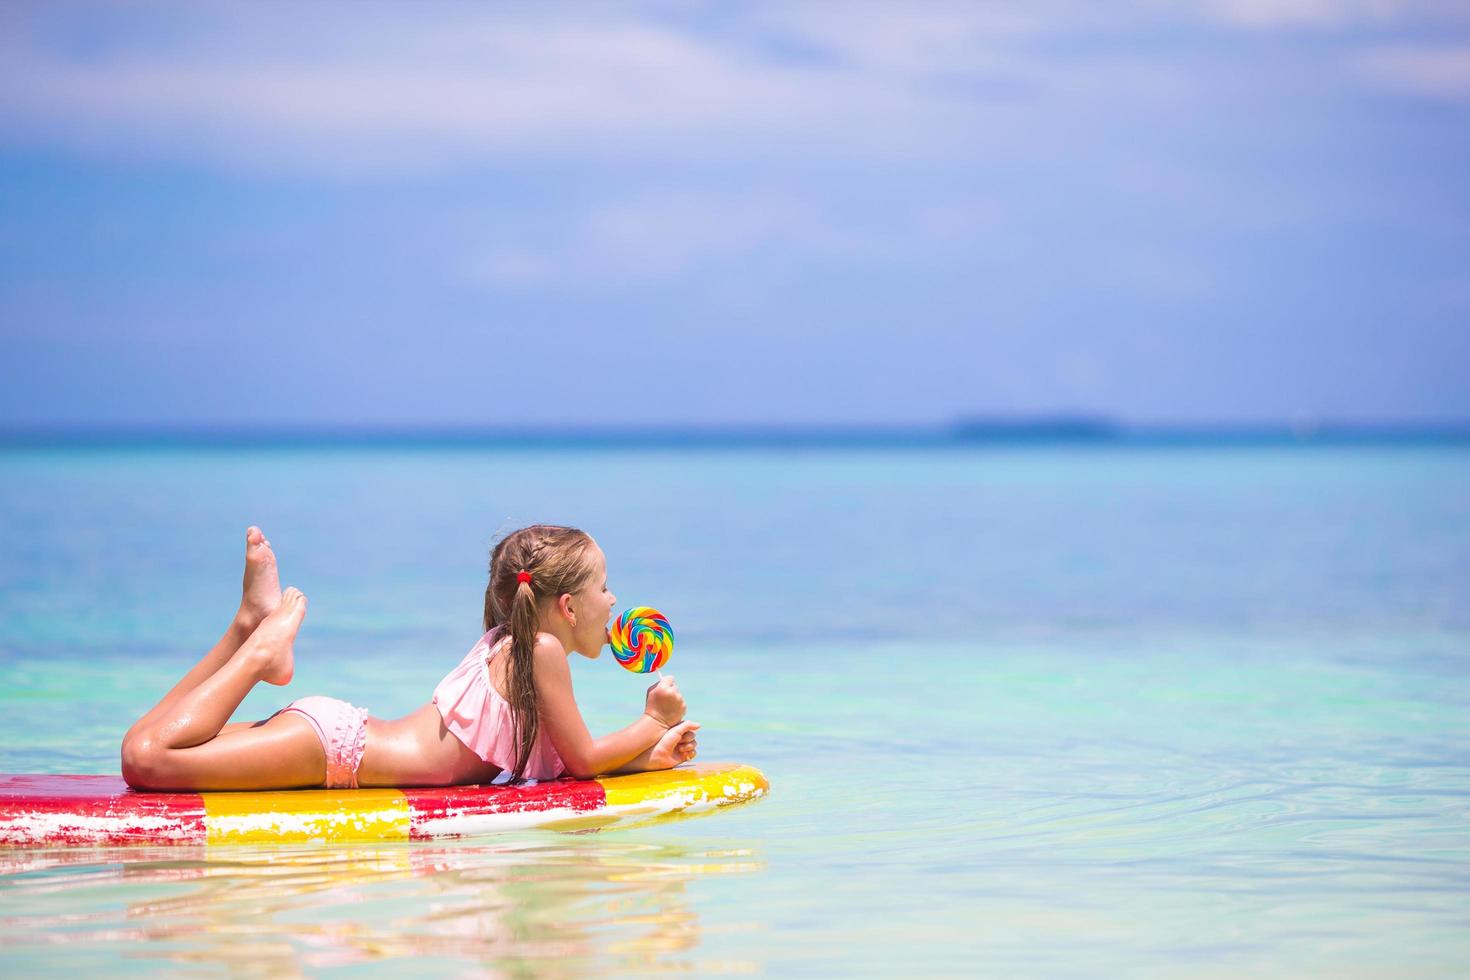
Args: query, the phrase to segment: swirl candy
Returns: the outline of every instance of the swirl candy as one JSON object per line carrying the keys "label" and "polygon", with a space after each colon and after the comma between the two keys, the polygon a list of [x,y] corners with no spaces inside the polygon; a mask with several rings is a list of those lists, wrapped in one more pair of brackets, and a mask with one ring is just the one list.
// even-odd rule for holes
{"label": "swirl candy", "polygon": [[661,613],[650,607],[639,606],[627,609],[618,616],[610,632],[610,643],[617,662],[632,672],[645,673],[659,670],[666,664],[671,654],[674,642],[674,634],[668,621]]}

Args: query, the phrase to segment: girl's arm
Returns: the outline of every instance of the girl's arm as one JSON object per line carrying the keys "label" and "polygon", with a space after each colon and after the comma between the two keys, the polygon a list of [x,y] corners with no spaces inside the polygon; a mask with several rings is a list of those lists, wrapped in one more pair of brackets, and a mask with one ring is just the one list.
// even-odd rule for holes
{"label": "girl's arm", "polygon": [[570,669],[564,648],[554,638],[542,635],[535,647],[535,669],[541,721],[569,774],[580,780],[615,771],[654,749],[672,726],[682,720],[683,700],[670,678],[666,678],[649,693],[648,710],[628,727],[595,739],[588,730],[574,699]]}
{"label": "girl's arm", "polygon": [[624,774],[666,770],[693,759],[696,753],[697,745],[695,733],[700,726],[697,722],[685,721],[670,728],[658,742],[626,764],[615,770],[613,774]]}

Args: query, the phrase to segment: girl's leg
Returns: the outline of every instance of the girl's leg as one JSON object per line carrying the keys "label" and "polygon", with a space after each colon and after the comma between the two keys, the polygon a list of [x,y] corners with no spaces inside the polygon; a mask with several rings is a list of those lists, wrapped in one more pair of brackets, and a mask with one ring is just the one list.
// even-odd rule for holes
{"label": "girl's leg", "polygon": [[[293,670],[293,642],[307,608],[306,596],[294,588],[284,592],[279,605],[225,664],[190,690],[183,692],[144,727],[142,722],[124,738],[122,753],[123,775],[130,785],[140,788],[204,788],[187,783],[199,770],[192,762],[200,754],[181,755],[218,737],[238,705],[259,680],[285,684]],[[246,745],[258,743],[261,734],[271,724],[257,728],[232,730],[227,739],[247,739]],[[316,756],[325,766],[323,751],[312,732]],[[235,780],[237,774],[227,769],[216,775],[225,780]],[[275,725],[270,735],[275,736],[283,727]],[[243,771],[238,778],[249,779]],[[259,788],[242,785],[237,788]]]}
{"label": "girl's leg", "polygon": [[188,674],[130,729],[124,741],[151,727],[172,710],[180,698],[218,671],[250,636],[263,619],[278,607],[281,595],[276,560],[270,545],[259,528],[252,525],[247,531],[245,563],[241,603],[234,619],[220,640]]}
{"label": "girl's leg", "polygon": [[259,790],[322,787],[326,777],[326,755],[311,724],[296,712],[282,712],[263,722],[248,724],[193,747],[165,750],[143,775],[136,774],[143,782],[128,781],[136,788],[161,791]]}

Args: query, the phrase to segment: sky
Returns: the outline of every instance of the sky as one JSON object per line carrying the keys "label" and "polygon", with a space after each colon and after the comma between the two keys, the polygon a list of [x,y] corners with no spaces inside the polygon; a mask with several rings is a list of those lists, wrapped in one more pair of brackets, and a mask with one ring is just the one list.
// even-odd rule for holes
{"label": "sky", "polygon": [[10,3],[0,6],[0,427],[467,426],[937,425],[962,417],[1094,414],[1138,424],[1466,421],[1470,405],[1470,4],[1387,0],[1245,0],[995,3],[290,3]]}

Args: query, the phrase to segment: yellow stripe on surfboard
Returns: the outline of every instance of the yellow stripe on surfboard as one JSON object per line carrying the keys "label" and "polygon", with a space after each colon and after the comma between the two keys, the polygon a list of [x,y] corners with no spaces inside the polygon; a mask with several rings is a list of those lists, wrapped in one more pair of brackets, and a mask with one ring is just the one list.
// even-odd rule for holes
{"label": "yellow stripe on surfboard", "polygon": [[[308,842],[366,842],[410,839],[414,817],[407,795],[398,789],[363,789],[202,793],[207,841],[211,844],[249,844]],[[508,807],[502,814],[491,811],[476,815],[480,821],[502,817],[518,826],[542,826],[549,829],[578,830],[690,813],[757,799],[770,789],[765,776],[754,767],[724,763],[698,763],[677,769],[596,779],[606,799],[590,812],[568,815],[565,805],[554,798],[546,802],[544,819],[537,817],[537,807]]]}
{"label": "yellow stripe on surfboard", "polygon": [[758,799],[769,791],[769,782],[760,771],[752,767],[727,763],[698,763],[669,770],[596,778],[605,793],[604,806],[590,812],[551,820],[542,825],[548,829],[567,832],[580,832],[608,827],[633,828],[703,812],[719,807]]}
{"label": "yellow stripe on surfboard", "polygon": [[338,842],[406,840],[410,837],[410,808],[404,793],[394,789],[363,789],[355,790],[301,790],[281,792],[202,793],[206,815],[207,841],[211,844],[241,844],[334,841]]}
{"label": "yellow stripe on surfboard", "polygon": [[769,790],[769,783],[761,772],[753,767],[741,765],[710,765],[706,767],[697,764],[681,768],[598,779],[605,789],[607,807],[652,804],[663,810],[675,810],[702,804],[723,805],[757,798]]}

